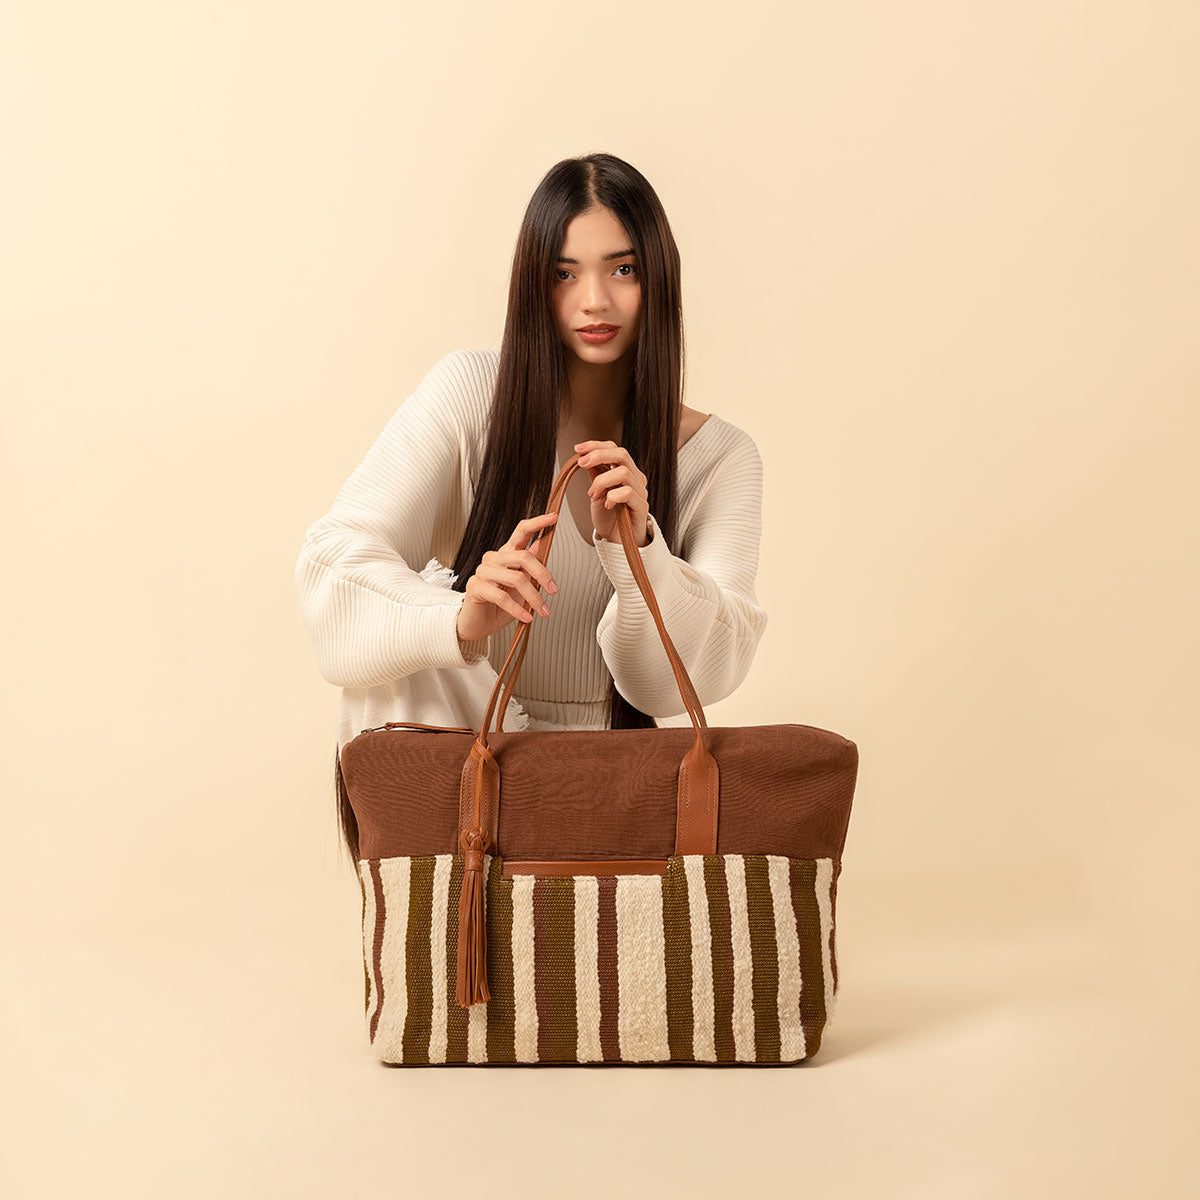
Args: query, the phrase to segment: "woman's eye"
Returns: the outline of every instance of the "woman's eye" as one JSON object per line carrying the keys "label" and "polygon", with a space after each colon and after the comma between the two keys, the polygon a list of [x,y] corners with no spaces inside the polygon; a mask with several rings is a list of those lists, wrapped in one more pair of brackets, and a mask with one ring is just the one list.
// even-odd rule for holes
{"label": "woman's eye", "polygon": [[[563,268],[556,268],[554,271],[554,277],[556,281],[563,281],[563,276],[570,276],[570,272]],[[631,263],[625,263],[618,266],[615,270],[619,270],[628,269],[631,273],[636,273],[636,265]],[[627,274],[624,278],[629,278]]]}

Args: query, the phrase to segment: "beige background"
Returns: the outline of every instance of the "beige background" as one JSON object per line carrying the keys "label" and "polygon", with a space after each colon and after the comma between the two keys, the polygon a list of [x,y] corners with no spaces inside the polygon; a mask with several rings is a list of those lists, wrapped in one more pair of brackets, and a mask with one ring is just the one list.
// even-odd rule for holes
{"label": "beige background", "polygon": [[[1190,2],[891,3],[588,6],[241,3],[17,6],[0,37],[4,140],[2,316],[6,810],[2,1191],[22,1196],[462,1196],[516,1186],[531,1195],[799,1195],[936,1198],[1194,1196],[1197,1085],[1197,435],[1199,9]],[[658,189],[683,252],[690,405],[739,423],[758,439],[767,474],[759,596],[771,619],[751,676],[710,723],[815,723],[855,739],[862,761],[839,893],[840,1008],[817,1058],[793,1070],[386,1070],[371,1059],[362,1014],[358,884],[338,845],[328,785],[337,691],[318,676],[292,587],[299,540],[423,372],[452,347],[499,345],[513,241],[529,194],[554,161],[599,148],[627,157]]]}

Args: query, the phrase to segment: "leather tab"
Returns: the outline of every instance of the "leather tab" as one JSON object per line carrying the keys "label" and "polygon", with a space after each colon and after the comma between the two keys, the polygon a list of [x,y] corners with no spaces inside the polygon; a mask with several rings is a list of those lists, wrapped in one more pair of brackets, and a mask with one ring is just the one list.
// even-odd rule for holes
{"label": "leather tab", "polygon": [[677,813],[676,854],[698,854],[713,855],[717,853],[719,794],[719,768],[717,760],[698,739],[684,756],[679,769],[679,801]]}

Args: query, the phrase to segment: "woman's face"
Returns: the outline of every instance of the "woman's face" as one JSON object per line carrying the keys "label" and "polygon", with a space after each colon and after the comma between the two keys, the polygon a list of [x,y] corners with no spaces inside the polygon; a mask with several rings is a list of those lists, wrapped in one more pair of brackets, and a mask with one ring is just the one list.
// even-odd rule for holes
{"label": "woman's face", "polygon": [[[636,341],[641,305],[641,286],[636,257],[625,229],[609,209],[599,207],[577,215],[568,225],[559,259],[552,268],[551,294],[560,338],[572,353],[585,362],[599,364],[616,362]],[[589,340],[578,331],[591,325],[616,327],[616,334],[605,340]]]}

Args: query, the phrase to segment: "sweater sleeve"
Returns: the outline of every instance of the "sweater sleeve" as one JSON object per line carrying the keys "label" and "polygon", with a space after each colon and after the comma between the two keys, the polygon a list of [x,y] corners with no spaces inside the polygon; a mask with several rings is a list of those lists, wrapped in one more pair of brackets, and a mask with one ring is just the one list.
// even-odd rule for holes
{"label": "sweater sleeve", "polygon": [[429,563],[434,530],[456,517],[462,462],[456,421],[463,408],[462,388],[470,385],[470,364],[455,350],[434,365],[411,395],[402,403],[338,493],[330,510],[306,530],[293,574],[303,618],[316,652],[319,671],[328,682],[347,688],[371,688],[428,668],[465,668],[479,662],[489,651],[491,636],[460,644],[455,626],[465,595],[422,578],[419,572]]}
{"label": "sweater sleeve", "polygon": [[[755,589],[762,525],[762,461],[753,439],[746,434],[713,470],[686,534],[686,560],[671,553],[651,513],[652,538],[639,550],[668,633],[685,666],[703,707],[727,698],[746,677],[767,622],[767,613],[758,605]],[[593,543],[615,591],[597,625],[596,638],[619,691],[637,708],[654,717],[672,717],[687,712],[657,627],[626,559],[622,543],[608,541],[593,531]]]}

